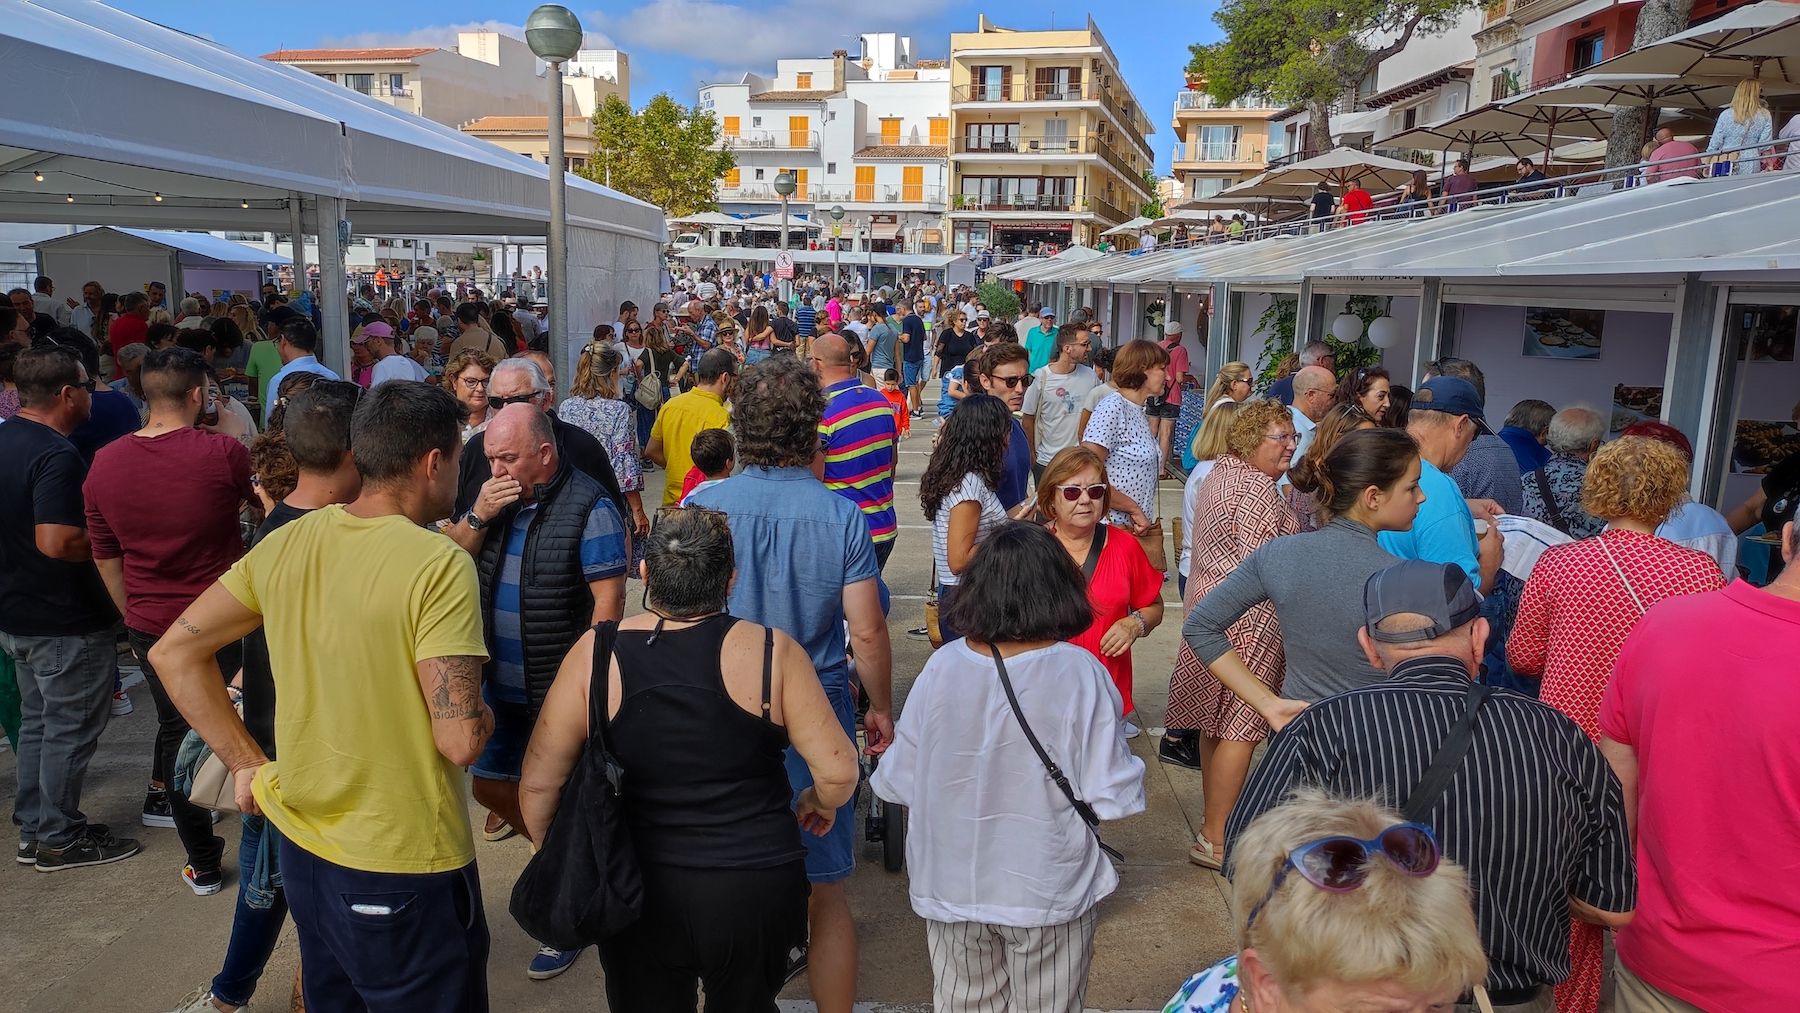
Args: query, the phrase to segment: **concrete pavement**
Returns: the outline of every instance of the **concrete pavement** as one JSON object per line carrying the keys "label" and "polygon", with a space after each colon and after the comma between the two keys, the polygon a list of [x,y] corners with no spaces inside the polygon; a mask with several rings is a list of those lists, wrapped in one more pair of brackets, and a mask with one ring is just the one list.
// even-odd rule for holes
{"label": "concrete pavement", "polygon": [[[0,871],[0,1013],[29,1010],[152,1013],[172,1009],[183,996],[216,973],[228,937],[236,890],[236,825],[230,818],[219,825],[228,842],[226,891],[211,898],[194,897],[180,879],[181,853],[174,831],[142,828],[138,820],[156,720],[147,690],[132,689],[136,712],[109,725],[87,780],[83,806],[92,818],[145,841],[143,854],[112,866],[47,875],[13,864]],[[1126,857],[1120,889],[1103,903],[1087,1005],[1100,1010],[1159,1010],[1184,977],[1232,950],[1227,883],[1186,861],[1186,851],[1202,815],[1199,774],[1154,762],[1155,739],[1146,733],[1132,743],[1147,765],[1148,811],[1102,829]],[[865,846],[849,887],[862,949],[859,997],[883,1013],[929,1009],[931,982],[922,922],[909,909],[904,875],[884,872],[877,851]],[[586,952],[565,975],[548,982],[530,982],[523,971],[536,947],[505,913],[511,885],[529,855],[518,838],[496,844],[476,842],[493,944],[489,970],[494,1010],[606,1009],[596,957]],[[901,450],[899,474],[900,541],[885,574],[896,597],[890,621],[900,701],[929,654],[929,644],[905,633],[919,624],[930,577],[930,532],[919,507],[917,482],[929,454],[931,426],[919,423]],[[1135,693],[1144,726],[1160,725],[1177,643],[1179,607],[1173,579],[1166,586],[1166,621],[1135,650]],[[284,1010],[298,955],[290,925],[270,963],[255,1008]],[[14,757],[0,752],[0,797],[10,798],[16,781]],[[1165,517],[1179,510],[1180,484],[1166,481],[1160,494]],[[782,1009],[811,1009],[802,978],[788,993]]]}

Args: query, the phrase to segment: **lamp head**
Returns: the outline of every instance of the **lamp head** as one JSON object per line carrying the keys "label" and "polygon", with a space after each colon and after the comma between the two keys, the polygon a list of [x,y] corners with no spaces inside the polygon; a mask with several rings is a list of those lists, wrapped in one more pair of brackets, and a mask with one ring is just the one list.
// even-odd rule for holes
{"label": "lamp head", "polygon": [[583,40],[583,28],[577,16],[567,8],[556,4],[544,4],[534,9],[525,22],[525,35],[528,46],[537,57],[551,63],[564,63],[574,58],[580,50]]}
{"label": "lamp head", "polygon": [[841,221],[845,214],[845,209],[840,205],[833,205],[829,210],[830,215],[834,221]]}
{"label": "lamp head", "polygon": [[784,197],[792,195],[796,189],[796,181],[794,176],[791,172],[783,171],[776,176],[774,182],[774,188],[778,194]]}

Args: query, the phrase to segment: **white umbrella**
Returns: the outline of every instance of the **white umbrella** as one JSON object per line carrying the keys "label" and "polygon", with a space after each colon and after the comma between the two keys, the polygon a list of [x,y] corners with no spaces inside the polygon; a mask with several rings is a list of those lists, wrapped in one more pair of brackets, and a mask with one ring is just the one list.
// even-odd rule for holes
{"label": "white umbrella", "polygon": [[[1537,105],[1616,106],[1655,106],[1660,108],[1715,109],[1729,104],[1741,79],[1727,78],[1707,78],[1673,75],[1615,75],[1585,74],[1533,93],[1530,98]],[[1800,91],[1800,86],[1783,82],[1765,82],[1765,92],[1771,94],[1788,94]]]}
{"label": "white umbrella", "polygon": [[703,212],[695,214],[669,219],[667,224],[674,225],[731,226],[741,226],[745,224],[744,220],[718,212]]}
{"label": "white umbrella", "polygon": [[1610,135],[1612,111],[1599,107],[1540,105],[1528,94],[1496,104],[1486,105],[1446,119],[1415,127],[1382,141],[1385,147],[1453,151],[1473,156],[1487,155],[1517,158],[1543,156],[1547,164],[1550,150],[1575,140],[1604,140]]}
{"label": "white umbrella", "polygon": [[1100,235],[1104,237],[1118,235],[1134,234],[1153,224],[1152,220],[1146,217],[1140,216],[1133,218],[1126,222],[1103,231]]}
{"label": "white umbrella", "polygon": [[[1322,181],[1342,190],[1353,182],[1371,182],[1381,189],[1396,188],[1409,179],[1420,166],[1413,163],[1351,148],[1338,148],[1317,156],[1273,169],[1265,174],[1265,183],[1292,185],[1315,185]],[[1239,196],[1248,192],[1235,187],[1223,192]]]}
{"label": "white umbrella", "polygon": [[1730,52],[1735,46],[1753,38],[1767,39],[1769,30],[1800,23],[1800,5],[1778,0],[1764,0],[1729,12],[1703,24],[1627,52],[1589,68],[1589,73],[1616,74],[1671,74],[1687,76],[1718,77],[1762,76],[1766,79],[1794,81],[1794,71],[1800,70],[1800,36],[1789,36],[1785,48],[1765,48],[1757,55],[1771,59],[1772,67],[1765,62],[1760,75],[1753,75],[1754,54]]}
{"label": "white umbrella", "polygon": [[[1727,45],[1714,54],[1715,58],[1748,61],[1752,64],[1751,72],[1745,75],[1758,77],[1767,84],[1772,81],[1794,83],[1800,79],[1800,20],[1794,20]],[[1800,7],[1796,7],[1796,13],[1800,15]]]}

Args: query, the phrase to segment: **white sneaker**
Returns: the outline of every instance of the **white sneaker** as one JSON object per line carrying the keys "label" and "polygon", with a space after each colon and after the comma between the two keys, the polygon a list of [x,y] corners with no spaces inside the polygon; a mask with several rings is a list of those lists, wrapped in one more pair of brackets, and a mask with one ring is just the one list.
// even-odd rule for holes
{"label": "white sneaker", "polygon": [[1128,721],[1124,723],[1124,731],[1127,739],[1134,739],[1141,734],[1141,729],[1136,725]]}
{"label": "white sneaker", "polygon": [[[203,985],[184,999],[182,1004],[170,1013],[218,1013],[220,1007],[214,1004],[209,985]],[[238,1011],[249,1010],[249,1006],[233,1007]]]}
{"label": "white sneaker", "polygon": [[125,690],[121,689],[114,692],[110,706],[112,716],[123,716],[131,714],[135,708],[133,702]]}

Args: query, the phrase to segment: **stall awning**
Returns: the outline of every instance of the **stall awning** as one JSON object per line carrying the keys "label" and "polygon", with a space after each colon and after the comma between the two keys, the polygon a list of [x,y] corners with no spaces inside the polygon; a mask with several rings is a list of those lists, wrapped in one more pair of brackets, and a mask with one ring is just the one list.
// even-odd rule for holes
{"label": "stall awning", "polygon": [[897,223],[873,223],[871,229],[872,239],[891,241],[897,239],[900,234],[901,226]]}

